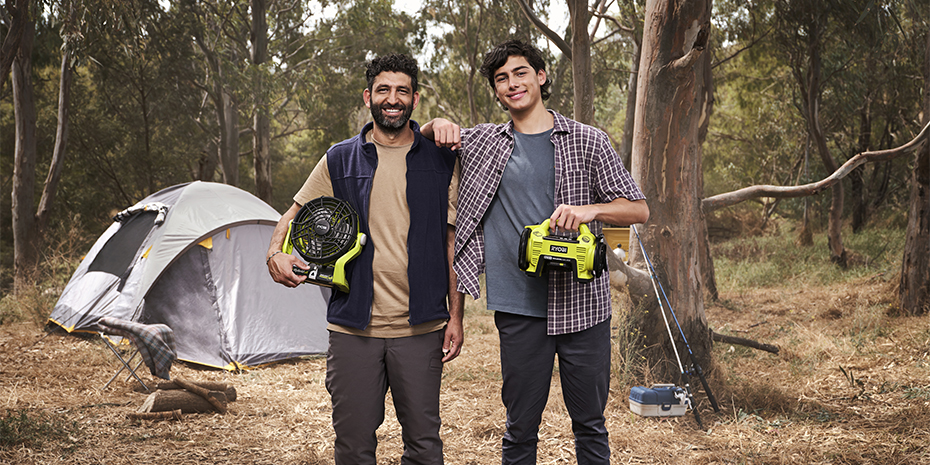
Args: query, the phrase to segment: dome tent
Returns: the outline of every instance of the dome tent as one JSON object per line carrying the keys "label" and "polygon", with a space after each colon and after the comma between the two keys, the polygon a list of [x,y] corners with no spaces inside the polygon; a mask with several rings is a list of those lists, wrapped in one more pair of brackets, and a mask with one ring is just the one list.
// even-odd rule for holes
{"label": "dome tent", "polygon": [[117,220],[98,239],[73,275],[48,319],[68,331],[95,331],[99,317],[107,316],[148,324],[164,323],[174,330],[179,360],[230,370],[245,368],[298,356],[325,352],[328,344],[325,316],[329,290],[311,285],[288,288],[273,281],[267,271],[265,256],[275,226],[280,216],[274,209],[253,195],[229,185],[197,181],[167,188],[149,196],[117,216]]}

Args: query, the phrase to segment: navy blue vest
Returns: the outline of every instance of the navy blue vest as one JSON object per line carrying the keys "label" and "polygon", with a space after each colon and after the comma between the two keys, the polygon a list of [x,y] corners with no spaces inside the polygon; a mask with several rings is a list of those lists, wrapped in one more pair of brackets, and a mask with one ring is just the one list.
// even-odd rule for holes
{"label": "navy blue vest", "polygon": [[[411,120],[410,124],[414,132],[414,141],[406,159],[406,197],[410,212],[408,239],[409,324],[414,325],[449,317],[446,302],[449,277],[446,244],[448,190],[454,168],[455,156],[450,150],[438,148],[420,135],[418,124]],[[371,238],[368,223],[369,202],[374,174],[378,164],[377,150],[374,144],[365,142],[365,134],[373,128],[373,123],[368,123],[357,136],[332,146],[327,153],[327,163],[335,197],[348,201],[359,215],[361,229],[369,238],[360,255],[345,266],[351,292],[344,293],[334,289],[328,306],[327,319],[330,323],[361,329],[366,328],[370,321],[373,292],[373,277],[372,268],[374,248],[378,246],[376,239]]]}

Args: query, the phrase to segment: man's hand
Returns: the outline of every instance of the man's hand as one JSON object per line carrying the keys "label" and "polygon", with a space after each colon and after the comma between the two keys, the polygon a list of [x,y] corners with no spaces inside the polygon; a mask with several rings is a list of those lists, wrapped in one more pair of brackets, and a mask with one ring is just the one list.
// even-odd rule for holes
{"label": "man's hand", "polygon": [[293,267],[296,266],[301,269],[306,270],[310,267],[297,257],[281,252],[283,253],[276,253],[268,262],[268,266],[269,272],[274,281],[289,287],[295,287],[302,283],[308,276],[303,275],[298,275],[293,272]]}
{"label": "man's hand", "polygon": [[559,228],[571,231],[577,232],[581,224],[585,224],[595,220],[605,223],[624,226],[632,224],[645,223],[649,217],[649,210],[645,200],[630,201],[621,197],[607,203],[576,206],[562,204],[557,207],[550,218],[550,229]]}
{"label": "man's hand", "polygon": [[557,228],[574,232],[578,231],[581,224],[585,224],[595,220],[599,210],[598,205],[570,206],[572,205],[560,204],[550,217],[550,229]]}
{"label": "man's hand", "polygon": [[421,134],[428,139],[433,140],[438,147],[450,148],[452,150],[457,150],[461,148],[461,130],[460,126],[444,118],[436,118],[423,125],[420,130]]}
{"label": "man's hand", "polygon": [[442,363],[449,362],[456,358],[461,352],[464,337],[464,333],[462,319],[453,317],[449,321],[445,329],[445,333],[443,347],[443,354]]}
{"label": "man's hand", "polygon": [[460,354],[464,340],[463,318],[464,310],[464,293],[457,291],[457,275],[453,267],[454,257],[454,247],[455,229],[453,225],[448,225],[446,242],[447,250],[447,260],[449,268],[448,301],[450,318],[445,329],[442,363],[450,362]]}
{"label": "man's hand", "polygon": [[282,248],[290,221],[295,217],[301,206],[295,202],[282,216],[275,227],[266,257],[268,257],[266,263],[270,274],[274,281],[289,287],[295,287],[305,280],[306,276],[297,275],[293,271],[294,266],[306,270],[310,267],[297,257],[282,252]]}

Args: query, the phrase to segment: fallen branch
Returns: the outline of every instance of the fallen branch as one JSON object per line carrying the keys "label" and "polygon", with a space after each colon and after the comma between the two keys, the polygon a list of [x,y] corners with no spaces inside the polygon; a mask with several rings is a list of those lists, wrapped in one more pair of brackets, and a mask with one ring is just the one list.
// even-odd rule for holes
{"label": "fallen branch", "polygon": [[928,123],[917,136],[902,146],[886,150],[862,152],[851,158],[828,177],[816,182],[798,186],[784,186],[762,185],[752,186],[702,199],[703,210],[706,214],[718,209],[731,206],[750,199],[762,197],[779,198],[791,198],[809,196],[816,194],[836,184],[856,168],[866,163],[890,160],[909,153],[922,145],[930,132],[930,123]]}
{"label": "fallen branch", "polygon": [[734,336],[730,336],[717,333],[711,330],[711,334],[713,342],[722,342],[732,344],[740,345],[752,348],[769,352],[775,354],[779,354],[779,348],[778,346],[762,343],[748,339]]}
{"label": "fallen branch", "polygon": [[128,414],[129,419],[150,420],[156,421],[161,420],[182,420],[182,410],[177,409],[172,411],[150,412],[132,412]]}

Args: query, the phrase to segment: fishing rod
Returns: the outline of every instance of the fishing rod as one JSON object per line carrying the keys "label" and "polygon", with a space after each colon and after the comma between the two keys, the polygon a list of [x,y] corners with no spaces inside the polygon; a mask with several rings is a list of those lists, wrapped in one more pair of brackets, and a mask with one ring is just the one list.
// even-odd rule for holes
{"label": "fishing rod", "polygon": [[692,372],[685,370],[682,364],[667,317],[666,318],[663,302],[663,297],[670,313],[674,320],[680,335],[688,352],[693,369],[693,373],[697,374],[701,382],[705,392],[715,412],[719,412],[719,406],[710,388],[703,371],[698,362],[684,333],[653,265],[643,246],[643,242],[636,227],[632,224],[631,228],[636,235],[642,253],[648,266],[652,283],[670,339],[682,377],[685,383],[685,387],[697,424],[703,429],[698,410],[691,391],[689,383]]}

